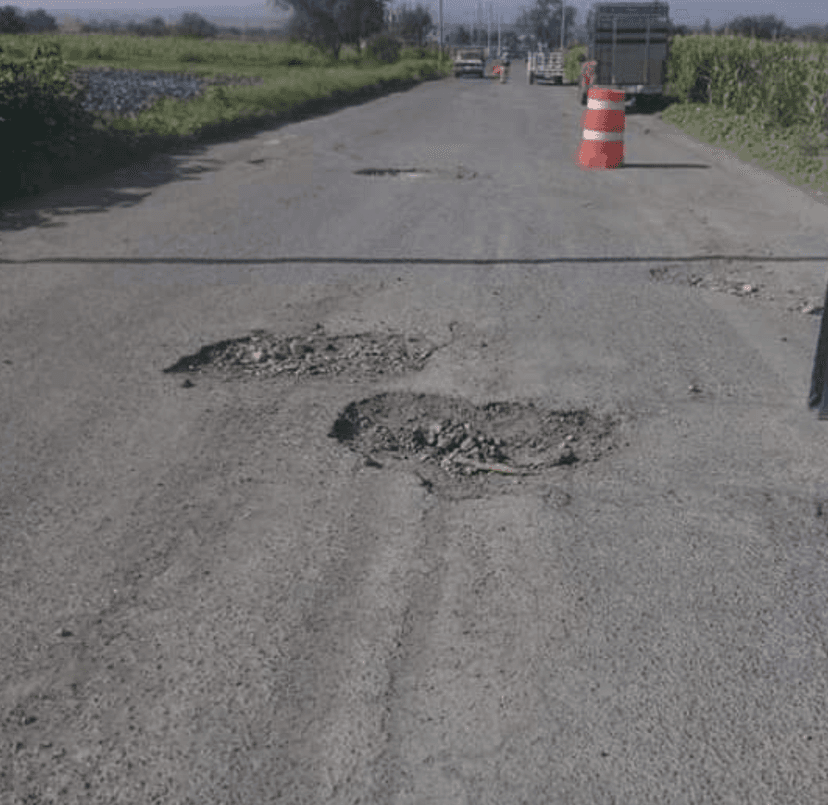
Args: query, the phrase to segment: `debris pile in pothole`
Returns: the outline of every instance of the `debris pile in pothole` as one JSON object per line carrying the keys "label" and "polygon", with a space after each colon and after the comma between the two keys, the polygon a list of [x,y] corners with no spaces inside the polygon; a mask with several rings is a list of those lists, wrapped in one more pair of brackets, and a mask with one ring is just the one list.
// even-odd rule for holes
{"label": "debris pile in pothole", "polygon": [[241,338],[226,340],[203,347],[195,354],[183,357],[175,364],[165,369],[166,373],[192,373],[211,369],[233,373],[244,372],[255,376],[282,375],[338,375],[343,373],[388,375],[420,370],[436,347],[420,337],[408,335],[368,333],[338,336],[326,335],[320,324],[312,334],[301,336],[277,336],[260,330]]}
{"label": "debris pile in pothole", "polygon": [[822,315],[824,308],[822,304],[811,301],[800,300],[793,305],[788,307],[788,310],[808,315]]}
{"label": "debris pile in pothole", "polygon": [[710,274],[702,276],[694,273],[668,267],[650,268],[651,278],[655,281],[671,283],[686,284],[692,287],[722,292],[742,297],[750,297],[759,295],[761,291],[761,286],[753,282]]}
{"label": "debris pile in pothole", "polygon": [[350,403],[339,415],[329,434],[363,455],[373,464],[381,465],[384,458],[414,459],[418,465],[437,467],[454,477],[484,474],[525,475],[556,466],[593,461],[614,448],[617,422],[608,417],[599,417],[587,410],[561,411],[540,408],[531,402],[499,402],[477,407],[463,400],[436,395],[393,392]]}

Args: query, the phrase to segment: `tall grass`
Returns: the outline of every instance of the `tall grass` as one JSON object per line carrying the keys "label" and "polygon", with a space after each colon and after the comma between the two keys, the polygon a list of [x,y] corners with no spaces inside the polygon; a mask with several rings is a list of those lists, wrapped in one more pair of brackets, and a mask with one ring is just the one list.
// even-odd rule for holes
{"label": "tall grass", "polygon": [[679,100],[664,112],[663,119],[683,128],[708,143],[725,147],[742,157],[778,172],[793,183],[817,187],[828,193],[828,105],[828,45],[815,43],[766,42],[734,36],[719,37],[697,36],[676,37],[672,45],[668,65],[668,79],[671,93]]}

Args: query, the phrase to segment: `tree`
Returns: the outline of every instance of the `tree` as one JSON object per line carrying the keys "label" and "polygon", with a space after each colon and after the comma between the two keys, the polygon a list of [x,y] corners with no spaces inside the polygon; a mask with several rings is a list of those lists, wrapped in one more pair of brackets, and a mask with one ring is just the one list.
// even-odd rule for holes
{"label": "tree", "polygon": [[[527,9],[523,9],[517,18],[516,27],[523,33],[535,39],[540,44],[556,49],[560,47],[562,11],[564,7],[563,0],[536,0],[535,5]],[[574,28],[577,12],[574,7],[566,6],[565,11],[566,28],[565,34]],[[567,33],[566,40],[571,37]]]}
{"label": "tree", "polygon": [[102,32],[112,34],[116,34],[120,32],[122,28],[121,24],[118,21],[107,18],[100,23],[93,19],[86,23],[82,23],[82,30],[85,32]]}
{"label": "tree", "polygon": [[502,31],[501,44],[502,49],[507,51],[511,54],[517,53],[518,49],[518,38],[514,31],[510,30]]}
{"label": "tree", "polygon": [[711,34],[712,30],[712,26],[709,18],[706,18],[703,26],[700,33],[707,34]]}
{"label": "tree", "polygon": [[384,8],[382,0],[340,0],[336,7],[335,18],[338,32],[343,44],[358,45],[360,41],[379,33],[383,30],[384,20]]}
{"label": "tree", "polygon": [[139,36],[163,36],[168,35],[169,31],[166,23],[163,17],[159,16],[155,16],[149,20],[139,23],[131,21],[127,24],[127,30],[132,33]]}
{"label": "tree", "polygon": [[418,46],[422,46],[425,34],[434,24],[429,11],[419,3],[415,8],[411,8],[406,4],[402,4],[392,32],[409,41],[415,41]]}
{"label": "tree", "polygon": [[766,40],[771,40],[780,36],[789,36],[792,32],[782,19],[778,19],[773,15],[765,15],[761,16],[739,16],[726,25],[730,33],[742,36],[748,36]]}
{"label": "tree", "polygon": [[342,44],[358,44],[362,40],[383,30],[384,21],[384,0],[292,0],[289,5],[286,0],[267,0],[278,10],[293,9],[293,15],[288,25],[287,32],[290,38],[311,43],[331,52],[334,59],[338,59]]}
{"label": "tree", "polygon": [[453,43],[459,45],[467,45],[471,43],[471,36],[468,30],[464,26],[460,25],[456,30],[453,39]]}
{"label": "tree", "polygon": [[216,26],[205,19],[200,15],[196,13],[188,13],[183,15],[175,26],[175,32],[182,36],[189,36],[201,38],[215,36],[218,30]]}
{"label": "tree", "polygon": [[6,33],[19,34],[27,32],[27,27],[25,19],[21,16],[18,8],[11,6],[5,6],[0,9],[0,33]]}
{"label": "tree", "polygon": [[811,41],[828,41],[828,25],[809,24],[789,33],[793,36]]}
{"label": "tree", "polygon": [[28,32],[39,33],[50,31],[57,31],[58,27],[56,19],[47,13],[42,8],[35,11],[27,13],[24,18]]}

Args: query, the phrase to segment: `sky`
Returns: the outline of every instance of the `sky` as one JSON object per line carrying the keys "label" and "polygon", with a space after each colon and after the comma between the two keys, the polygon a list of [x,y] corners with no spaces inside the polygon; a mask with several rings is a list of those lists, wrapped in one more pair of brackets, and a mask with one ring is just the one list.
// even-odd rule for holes
{"label": "sky", "polygon": [[[1,0],[0,5],[13,5],[24,13],[42,8],[60,22],[66,14],[86,19],[144,20],[159,15],[170,23],[185,14],[195,12],[212,21],[249,20],[251,24],[278,25],[283,13],[275,11],[272,5],[262,1],[254,4],[241,0],[237,3],[212,3],[208,0],[147,0],[146,4],[138,0],[85,0]],[[773,14],[793,27],[814,23],[828,24],[828,3],[802,0],[673,0],[669,3],[672,19],[677,23],[699,28],[708,17],[714,27],[737,16]],[[476,17],[477,0],[443,0],[443,23],[472,23]],[[491,0],[495,25],[499,13],[505,22],[512,22],[521,8],[533,4],[533,0]],[[577,9],[576,25],[583,25],[591,0],[566,0]],[[436,22],[438,15],[438,0],[419,0],[425,7],[430,7]],[[399,6],[404,0],[391,0],[390,6]],[[486,0],[480,6],[487,9],[490,3]],[[418,0],[408,0],[409,5],[415,5]]]}

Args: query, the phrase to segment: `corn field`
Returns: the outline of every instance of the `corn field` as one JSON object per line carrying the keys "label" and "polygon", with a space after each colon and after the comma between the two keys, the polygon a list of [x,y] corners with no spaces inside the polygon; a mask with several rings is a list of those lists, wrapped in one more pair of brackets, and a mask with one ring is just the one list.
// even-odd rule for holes
{"label": "corn field", "polygon": [[772,42],[741,37],[678,36],[673,40],[668,66],[668,77],[671,93],[689,102],[712,104],[737,115],[746,116],[767,127],[781,128],[802,127],[815,132],[824,130],[828,124],[828,44]]}

